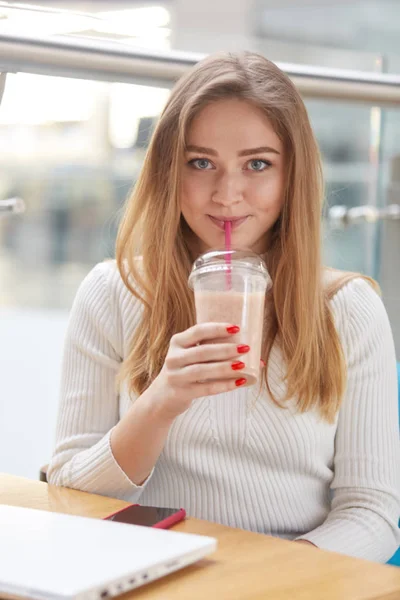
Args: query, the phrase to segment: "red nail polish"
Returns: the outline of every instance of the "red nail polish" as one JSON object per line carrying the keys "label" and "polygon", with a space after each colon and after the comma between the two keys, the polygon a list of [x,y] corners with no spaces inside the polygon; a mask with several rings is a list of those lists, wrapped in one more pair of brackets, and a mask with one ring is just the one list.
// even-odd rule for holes
{"label": "red nail polish", "polygon": [[235,334],[239,332],[240,331],[240,327],[236,326],[230,326],[228,327],[227,328],[227,332],[231,334]]}
{"label": "red nail polish", "polygon": [[262,359],[260,359],[260,361],[263,367],[265,367],[266,366],[266,362]]}
{"label": "red nail polish", "polygon": [[250,348],[248,345],[242,344],[237,346],[237,352],[241,354],[249,352]]}
{"label": "red nail polish", "polygon": [[240,370],[244,368],[246,364],[241,361],[235,361],[237,362],[233,362],[231,365],[232,370]]}
{"label": "red nail polish", "polygon": [[246,382],[247,384],[247,379],[245,378],[240,378],[235,381],[235,385],[238,387],[244,385]]}

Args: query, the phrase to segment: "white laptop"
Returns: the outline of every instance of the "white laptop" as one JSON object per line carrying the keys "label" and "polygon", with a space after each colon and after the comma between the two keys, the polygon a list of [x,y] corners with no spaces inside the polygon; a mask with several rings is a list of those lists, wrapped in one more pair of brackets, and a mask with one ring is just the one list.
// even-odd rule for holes
{"label": "white laptop", "polygon": [[133,589],[195,562],[216,550],[217,542],[214,538],[134,525],[55,513],[40,510],[0,505],[0,598],[27,598],[37,600],[104,600]]}

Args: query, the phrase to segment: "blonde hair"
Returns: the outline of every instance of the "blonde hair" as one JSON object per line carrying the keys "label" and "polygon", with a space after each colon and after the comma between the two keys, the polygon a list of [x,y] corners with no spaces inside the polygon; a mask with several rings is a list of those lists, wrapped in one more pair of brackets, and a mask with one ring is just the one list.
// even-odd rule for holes
{"label": "blonde hair", "polygon": [[[189,229],[181,214],[179,194],[180,184],[179,176],[184,152],[187,131],[194,117],[210,102],[233,97],[252,103],[263,111],[283,143],[286,160],[286,186],[283,209],[273,228],[266,260],[273,282],[273,287],[267,302],[262,355],[267,363],[274,342],[278,342],[287,367],[287,399],[296,396],[301,413],[316,406],[327,421],[333,422],[346,386],[345,360],[328,302],[340,287],[357,275],[352,273],[339,276],[330,287],[324,286],[321,259],[321,219],[323,184],[320,156],[303,101],[292,82],[276,65],[259,55],[251,53],[235,54],[227,53],[208,57],[193,68],[177,83],[157,124],[146,155],[140,177],[128,201],[117,239],[116,250],[117,264],[124,282],[133,295],[143,301],[143,317],[132,339],[130,353],[122,365],[119,381],[127,380],[129,389],[139,395],[145,390],[161,370],[172,335],[195,324],[194,298],[187,281],[193,259],[189,245]],[[270,388],[265,368],[265,382],[273,400],[277,402]]]}

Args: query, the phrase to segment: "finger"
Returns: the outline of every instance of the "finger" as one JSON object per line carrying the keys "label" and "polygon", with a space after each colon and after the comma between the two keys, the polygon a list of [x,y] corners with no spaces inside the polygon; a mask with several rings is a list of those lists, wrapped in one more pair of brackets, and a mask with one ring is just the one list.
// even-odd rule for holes
{"label": "finger", "polygon": [[210,381],[203,383],[196,384],[190,388],[190,392],[193,399],[202,397],[211,396],[232,391],[241,387],[247,383],[246,378],[240,376],[235,379],[231,380],[222,380]]}
{"label": "finger", "polygon": [[238,326],[227,323],[200,323],[178,334],[174,335],[172,339],[174,344],[184,348],[189,348],[206,341],[217,339],[225,339],[230,337],[234,334],[236,334],[241,330]]}
{"label": "finger", "polygon": [[231,360],[237,357],[245,354],[237,344],[227,343],[213,344],[206,344],[178,351],[171,354],[171,356],[167,356],[166,363],[169,369],[178,369],[187,366],[200,363],[206,363]]}
{"label": "finger", "polygon": [[262,359],[260,359],[260,364],[261,368],[265,368],[266,366],[266,362]]}
{"label": "finger", "polygon": [[211,363],[201,363],[188,366],[178,371],[181,385],[196,384],[199,382],[223,380],[227,380],[236,379],[241,376],[240,373],[245,367],[245,362],[240,360],[235,360],[233,361]]}

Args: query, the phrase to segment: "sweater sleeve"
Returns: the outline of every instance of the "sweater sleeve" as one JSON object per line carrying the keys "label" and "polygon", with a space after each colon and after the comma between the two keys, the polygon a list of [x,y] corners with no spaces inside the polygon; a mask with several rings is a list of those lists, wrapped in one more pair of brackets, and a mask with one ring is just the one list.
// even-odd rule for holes
{"label": "sweater sleeve", "polygon": [[384,563],[394,554],[400,542],[398,525],[399,513],[399,487],[400,463],[398,419],[397,376],[394,344],[388,319],[382,300],[365,280],[355,279],[337,293],[333,301],[333,307],[343,330],[342,341],[347,364],[348,376],[346,392],[339,414],[335,443],[334,478],[331,485],[333,496],[330,514],[322,525],[298,538],[307,540],[324,549]]}
{"label": "sweater sleeve", "polygon": [[110,270],[108,263],[101,263],[90,272],[79,288],[72,308],[65,342],[61,386],[61,394],[58,419],[55,450],[47,473],[48,483],[135,502],[150,479],[151,475],[142,486],[136,486],[127,476],[117,463],[111,450],[110,439],[111,430],[119,421],[119,400],[115,382],[116,375],[122,360],[113,343],[115,325],[111,308],[107,274]]}

